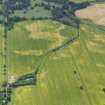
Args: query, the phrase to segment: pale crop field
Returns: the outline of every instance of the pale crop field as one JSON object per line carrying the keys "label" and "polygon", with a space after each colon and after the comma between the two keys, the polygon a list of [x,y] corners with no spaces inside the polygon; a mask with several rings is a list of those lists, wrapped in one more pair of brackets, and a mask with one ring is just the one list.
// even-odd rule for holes
{"label": "pale crop field", "polygon": [[81,18],[84,19],[89,19],[93,21],[95,23],[99,25],[101,25],[105,26],[105,3],[101,4],[97,4],[90,6],[89,7],[82,10],[80,10],[76,11],[76,15]]}

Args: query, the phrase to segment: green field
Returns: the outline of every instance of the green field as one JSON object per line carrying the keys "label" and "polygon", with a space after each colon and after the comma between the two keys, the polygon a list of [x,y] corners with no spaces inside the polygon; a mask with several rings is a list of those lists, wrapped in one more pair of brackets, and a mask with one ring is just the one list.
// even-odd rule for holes
{"label": "green field", "polygon": [[[12,95],[12,99],[9,105],[105,105],[105,26],[98,26],[91,21],[87,20],[81,20],[80,30],[80,34],[79,38],[74,41],[74,43],[68,45],[58,51],[49,53],[42,66],[38,74],[37,80],[37,84],[33,86],[18,87],[13,91]],[[13,82],[19,77],[25,74],[32,73],[35,69],[43,59],[44,54],[52,49],[57,47],[61,45],[69,39],[77,35],[78,30],[70,26],[66,26],[61,23],[50,20],[36,21],[29,20],[29,21],[18,22],[14,24],[14,28],[9,31],[8,34],[9,57],[9,82]],[[0,88],[4,82],[3,75],[3,58],[2,54],[3,46],[3,27],[4,26],[0,25]],[[36,15],[34,11],[29,11],[29,14],[23,14],[24,11],[15,11],[14,15],[24,16],[28,17]],[[42,7],[40,14],[37,12],[39,17],[41,14],[42,16],[50,14],[48,10],[45,14]],[[73,0],[71,1],[79,2],[88,1],[86,0]],[[39,0],[33,1],[31,2],[38,2]],[[91,1],[93,0],[88,0]]]}
{"label": "green field", "polygon": [[[22,87],[16,89],[12,95],[12,100],[10,104],[11,105],[104,105],[105,103],[105,94],[103,90],[105,86],[105,52],[105,31],[102,30],[98,28],[94,25],[90,23],[90,24],[87,25],[81,24],[80,31],[80,37],[71,45],[69,45],[63,49],[55,53],[50,54],[46,60],[38,76],[37,84],[36,86]],[[10,69],[9,74],[10,78],[13,77],[17,77],[32,71],[35,68],[42,58],[41,59],[41,55],[50,49],[60,45],[61,44],[67,39],[72,36],[75,35],[77,30],[71,27],[62,25],[62,24],[48,20],[49,21],[39,21],[35,22],[31,21],[16,23],[14,29],[9,32],[9,71]],[[0,37],[2,36],[2,30],[0,27]],[[2,43],[1,40],[3,38],[0,38],[0,42]],[[0,63],[2,63],[2,59],[1,58]]]}

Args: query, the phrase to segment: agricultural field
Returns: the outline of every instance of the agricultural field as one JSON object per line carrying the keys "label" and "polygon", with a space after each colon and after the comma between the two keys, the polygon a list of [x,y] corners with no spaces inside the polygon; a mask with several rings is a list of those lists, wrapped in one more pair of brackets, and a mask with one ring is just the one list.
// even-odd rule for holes
{"label": "agricultural field", "polygon": [[[104,15],[105,11],[105,3],[101,4],[98,4],[94,5],[82,10],[77,11],[76,14],[78,16],[83,19],[85,18],[86,19],[90,19],[95,23],[99,25],[101,25],[105,26],[105,13]],[[101,11],[103,12],[100,12]],[[94,14],[93,15],[93,13],[94,13]]]}
{"label": "agricultural field", "polygon": [[[104,73],[105,67],[105,58],[104,60],[105,54],[105,33],[103,30],[99,29],[90,23],[90,25],[86,25],[82,24],[80,30],[80,38],[77,40],[71,45],[69,45],[63,49],[55,53],[50,54],[45,62],[44,66],[42,67],[38,77],[37,85],[35,86],[30,86],[17,88],[12,95],[12,100],[10,104],[15,105],[30,105],[28,104],[35,105],[63,105],[71,105],[69,104],[78,105],[84,104],[87,105],[104,105],[105,102],[104,97],[105,99],[105,94],[103,90],[105,86],[105,71]],[[49,21],[39,22],[41,21],[36,22],[30,21],[28,22],[24,22],[16,24],[14,30],[13,29],[10,33],[9,31],[9,45],[10,59],[9,57],[10,63],[9,61],[10,77],[12,78],[30,72],[37,64],[41,60],[41,56],[44,52],[52,47],[54,47],[58,44],[63,43],[61,42],[71,36],[68,35],[75,35],[76,29],[75,31],[70,27],[65,26],[59,23]],[[47,27],[50,26],[51,23],[51,27]],[[58,28],[54,27],[57,26]]]}
{"label": "agricultural field", "polygon": [[[105,105],[105,26],[102,21],[102,23],[98,24],[97,21],[94,21],[97,13],[93,14],[90,11],[90,17],[84,12],[89,12],[91,8],[94,12],[94,5],[92,9],[91,7],[85,9],[77,11],[76,15],[80,20],[80,25],[79,30],[75,27],[68,25],[64,24],[61,22],[48,19],[46,20],[29,20],[17,22],[13,25],[13,28],[8,31],[8,66],[8,70],[9,83],[13,83],[20,77],[32,72],[36,70],[40,63],[42,65],[39,69],[37,77],[36,84],[33,85],[21,86],[13,89],[13,93],[11,95],[11,100],[7,105]],[[4,82],[3,71],[3,46],[4,48],[3,37],[5,28],[1,23],[0,28],[0,85],[0,91],[4,90],[1,88]],[[13,15],[23,16],[27,17],[34,16],[36,12],[33,9],[33,12],[29,10],[29,14],[20,14],[24,11],[22,11]],[[65,46],[61,47],[66,41],[74,37],[78,36],[78,30],[79,32],[79,36],[73,43],[69,43]],[[36,16],[45,16],[41,13],[43,13],[43,8],[42,11],[36,14]],[[75,2],[82,2],[87,0],[75,0]],[[99,18],[104,20],[104,16],[102,14]],[[59,47],[60,45],[61,49],[55,50],[51,50]],[[50,12],[44,15],[51,16]]]}

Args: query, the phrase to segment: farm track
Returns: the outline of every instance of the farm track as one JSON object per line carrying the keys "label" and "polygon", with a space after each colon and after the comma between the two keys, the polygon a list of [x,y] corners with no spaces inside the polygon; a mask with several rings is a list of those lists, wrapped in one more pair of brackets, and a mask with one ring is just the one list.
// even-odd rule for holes
{"label": "farm track", "polygon": [[[4,0],[3,3],[3,20],[4,18],[3,24],[5,28],[4,29],[4,35],[2,36],[3,38],[3,69],[4,79],[5,83],[8,83],[9,76],[8,63],[8,55],[9,57],[8,48],[8,28],[7,23],[8,25],[8,19],[9,15],[8,14],[8,10],[5,4],[7,0]],[[6,104],[6,100],[8,96],[8,86],[6,86],[4,90],[5,94],[4,98],[4,102],[1,103],[4,105]]]}

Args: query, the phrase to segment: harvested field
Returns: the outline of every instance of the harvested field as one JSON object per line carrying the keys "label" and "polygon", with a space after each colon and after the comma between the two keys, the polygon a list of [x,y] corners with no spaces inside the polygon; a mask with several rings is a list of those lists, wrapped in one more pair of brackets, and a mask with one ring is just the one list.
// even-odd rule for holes
{"label": "harvested field", "polygon": [[[99,25],[104,25],[105,27],[105,4],[96,4],[94,5],[93,5],[85,9],[76,11],[76,13],[75,14],[79,17],[83,19],[89,19],[93,21],[95,23]],[[101,12],[100,13],[100,11],[101,11]]]}

